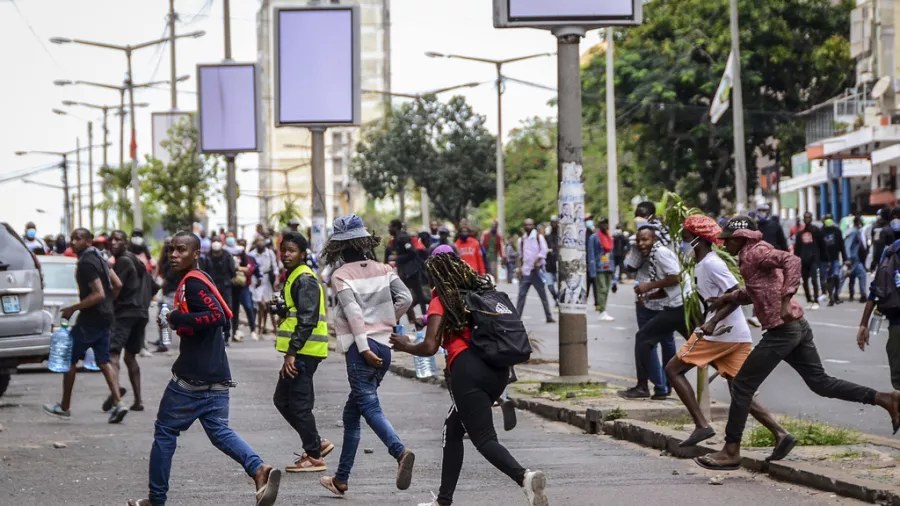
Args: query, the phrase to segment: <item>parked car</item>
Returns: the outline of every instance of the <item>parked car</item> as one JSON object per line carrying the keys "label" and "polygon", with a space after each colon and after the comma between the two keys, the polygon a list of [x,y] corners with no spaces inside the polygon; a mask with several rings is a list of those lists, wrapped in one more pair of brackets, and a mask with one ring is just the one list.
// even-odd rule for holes
{"label": "parked car", "polygon": [[0,223],[0,301],[2,305],[0,309],[0,396],[4,393],[9,384],[11,374],[22,364],[41,362],[49,356],[50,338],[50,316],[44,309],[44,300],[40,264],[37,258],[28,249],[18,234],[6,223]]}
{"label": "parked car", "polygon": [[[78,287],[75,275],[77,264],[77,258],[62,256],[43,256],[40,263],[44,282],[44,309],[48,311],[51,317],[51,326],[54,328],[60,324],[60,313],[62,308],[75,304],[79,301]],[[77,317],[77,313],[72,318],[69,323],[73,325]]]}

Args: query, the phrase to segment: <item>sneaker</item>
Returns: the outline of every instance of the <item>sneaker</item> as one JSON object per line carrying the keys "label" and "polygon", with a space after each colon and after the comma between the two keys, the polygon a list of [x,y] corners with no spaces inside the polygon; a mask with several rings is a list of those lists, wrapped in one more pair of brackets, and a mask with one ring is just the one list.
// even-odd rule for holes
{"label": "sneaker", "polygon": [[160,344],[157,348],[155,352],[158,353],[166,353],[169,351],[168,347],[162,344]]}
{"label": "sneaker", "polygon": [[616,392],[618,396],[627,399],[643,399],[650,398],[650,394],[648,389],[644,387],[637,387],[637,386],[628,389]]}
{"label": "sneaker", "polygon": [[54,404],[47,404],[43,405],[43,410],[46,414],[65,420],[70,420],[71,414],[69,410],[63,410],[58,402]]}
{"label": "sneaker", "polygon": [[600,314],[599,319],[600,321],[609,322],[615,321],[615,318],[608,314],[609,313],[605,311]]}
{"label": "sneaker", "polygon": [[[107,398],[102,404],[101,408],[103,412],[108,412],[112,409],[114,404],[114,400],[110,394]],[[124,387],[120,387],[119,392],[120,398],[124,396],[128,392]]]}
{"label": "sneaker", "polygon": [[551,324],[556,323],[556,320],[551,316],[546,318],[546,323]]}
{"label": "sneaker", "polygon": [[346,484],[343,486],[346,488],[342,489],[338,488],[335,481],[335,478],[331,476],[324,476],[326,477],[321,477],[319,481],[322,486],[330,491],[334,494],[339,497],[343,497],[347,490]]}
{"label": "sneaker", "polygon": [[747,319],[747,323],[752,326],[757,328],[761,328],[761,323],[758,317],[754,316]]}
{"label": "sneaker", "polygon": [[259,339],[259,335],[255,332],[251,332],[250,336],[252,341],[258,341]]}
{"label": "sneaker", "polygon": [[546,485],[546,477],[542,471],[534,471],[526,470],[522,486],[529,506],[548,506],[548,500],[544,492]]}
{"label": "sneaker", "polygon": [[299,457],[293,464],[286,467],[285,471],[290,473],[299,472],[318,472],[325,471],[327,468],[323,458],[315,459],[304,453],[303,455],[295,454]]}
{"label": "sneaker", "polygon": [[432,499],[430,502],[424,503],[419,503],[418,506],[441,506],[437,501],[437,496],[432,492],[431,491]]}
{"label": "sneaker", "polygon": [[399,490],[404,490],[408,489],[411,483],[412,476],[415,459],[415,454],[407,448],[401,455],[398,461],[398,467],[396,479],[396,485]]}
{"label": "sneaker", "polygon": [[243,342],[243,332],[239,330],[235,332],[235,333],[232,340],[235,342]]}
{"label": "sneaker", "polygon": [[823,294],[818,297],[817,302],[821,303],[828,299],[828,295],[827,294]]}
{"label": "sneaker", "polygon": [[127,506],[153,506],[149,499],[142,499],[138,500],[130,500],[127,502]]}
{"label": "sneaker", "polygon": [[659,393],[655,393],[649,398],[652,400],[667,400],[671,394],[671,391],[668,391],[668,392],[660,394]]}
{"label": "sneaker", "polygon": [[121,423],[129,411],[127,407],[125,407],[123,403],[121,403],[111,411],[108,419],[108,423],[112,424],[116,424]]}
{"label": "sneaker", "polygon": [[813,303],[809,308],[809,309],[814,311],[820,309],[820,305],[818,303]]}
{"label": "sneaker", "polygon": [[152,352],[151,352],[146,348],[142,348],[139,354],[140,357],[145,358],[152,358],[153,356]]}
{"label": "sneaker", "polygon": [[320,455],[323,460],[327,456],[336,448],[332,443],[325,439],[322,439],[320,447]]}

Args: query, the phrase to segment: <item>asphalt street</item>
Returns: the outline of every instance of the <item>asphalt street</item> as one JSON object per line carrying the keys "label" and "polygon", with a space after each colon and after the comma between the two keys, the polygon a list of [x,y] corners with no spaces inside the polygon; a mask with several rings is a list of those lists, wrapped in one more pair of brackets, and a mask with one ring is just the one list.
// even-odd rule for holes
{"label": "asphalt street", "polygon": [[[173,356],[158,355],[141,361],[147,411],[129,414],[121,425],[108,425],[99,405],[105,396],[105,385],[99,373],[78,374],[70,422],[43,415],[40,404],[58,400],[61,376],[43,371],[16,375],[0,409],[0,499],[0,504],[21,506],[125,504],[126,499],[145,496],[155,410],[168,378]],[[550,422],[519,412],[519,427],[500,438],[525,466],[544,469],[548,477],[550,504],[572,506],[607,504],[621,506],[728,504],[733,506],[767,504],[800,506],[861,504],[740,472],[728,474],[722,487],[707,484],[711,475],[689,462],[661,456],[656,452],[601,436],[588,436],[570,427]],[[404,441],[418,455],[412,488],[401,493],[394,488],[395,464],[369,429],[364,428],[361,448],[373,448],[373,454],[359,453],[345,504],[374,505],[414,505],[428,500],[439,485],[441,426],[450,401],[446,392],[438,387],[389,375],[379,391],[385,410]],[[299,440],[275,410],[271,400],[280,359],[270,342],[238,343],[229,350],[233,374],[239,386],[232,391],[231,424],[271,465],[285,466],[300,449]],[[253,487],[239,466],[211,446],[198,423],[181,436],[174,462],[169,505],[253,505]],[[471,446],[467,446],[466,460],[455,504],[479,506],[525,505],[524,497],[516,485],[491,467]],[[348,387],[341,357],[332,356],[320,368],[316,376],[317,404],[316,413],[321,433],[339,447],[328,459],[329,469],[335,469],[343,435],[338,423]],[[278,504],[338,504],[317,482],[318,474],[285,475]],[[54,448],[54,443],[64,443],[66,448]]]}
{"label": "asphalt street", "polygon": [[[885,347],[887,340],[887,324],[877,339],[863,353],[856,345],[856,334],[864,305],[858,302],[845,302],[834,307],[823,306],[817,311],[806,311],[806,318],[810,322],[815,335],[815,343],[827,372],[834,376],[868,386],[880,391],[892,391]],[[819,397],[809,390],[796,372],[786,364],[781,364],[760,388],[760,401],[776,413],[819,420],[873,434],[892,435],[889,417],[879,408]],[[593,372],[605,374],[610,382],[630,386],[635,382],[633,346],[637,328],[632,284],[625,283],[616,294],[610,294],[608,312],[617,319],[613,322],[600,322],[598,313],[591,306],[587,313],[589,366]],[[534,289],[529,292],[523,318],[528,328],[544,341],[542,358],[558,359],[558,324],[545,324],[540,301]],[[717,379],[711,390],[713,400],[725,401],[729,398],[725,382]],[[518,286],[503,285],[515,302]],[[751,327],[755,344],[761,338],[761,331]],[[685,340],[676,334],[676,346],[680,347]],[[593,293],[589,301],[593,305]]]}

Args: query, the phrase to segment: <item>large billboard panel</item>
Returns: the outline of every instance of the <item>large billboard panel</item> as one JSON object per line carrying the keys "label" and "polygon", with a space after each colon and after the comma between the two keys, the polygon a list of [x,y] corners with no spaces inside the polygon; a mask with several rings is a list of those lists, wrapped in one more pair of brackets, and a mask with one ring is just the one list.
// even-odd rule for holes
{"label": "large billboard panel", "polygon": [[323,6],[302,8],[280,8],[275,10],[275,114],[276,126],[326,127],[333,126],[357,126],[360,122],[360,23],[358,6]]}
{"label": "large billboard panel", "polygon": [[551,28],[561,26],[598,27],[607,26],[624,26],[641,24],[642,15],[642,0],[494,0],[494,27],[499,28],[530,27],[541,28]]}
{"label": "large billboard panel", "polygon": [[256,67],[254,64],[224,64],[198,65],[198,110],[201,152],[231,154],[260,151],[260,137]]}
{"label": "large billboard panel", "polygon": [[171,161],[168,149],[162,146],[162,142],[169,139],[169,133],[175,124],[185,119],[192,120],[194,113],[190,112],[170,111],[165,111],[161,112],[152,112],[152,135],[153,157],[161,161],[165,166]]}

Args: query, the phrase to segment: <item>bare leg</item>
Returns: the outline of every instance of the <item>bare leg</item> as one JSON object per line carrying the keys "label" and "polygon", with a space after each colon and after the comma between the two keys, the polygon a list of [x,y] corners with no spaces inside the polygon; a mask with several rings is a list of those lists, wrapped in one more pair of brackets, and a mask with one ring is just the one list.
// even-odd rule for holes
{"label": "bare leg", "polygon": [[[124,355],[124,361],[127,368],[130,382],[132,387],[134,398],[134,406],[142,406],[141,384],[140,367],[134,355],[126,351]],[[117,360],[115,365],[118,365]]]}
{"label": "bare leg", "polygon": [[677,355],[666,365],[665,370],[669,382],[693,419],[696,428],[695,432],[709,427],[709,423],[705,418],[695,396],[694,391],[684,374],[695,366],[685,363]]}
{"label": "bare leg", "polygon": [[76,368],[73,363],[68,372],[63,375],[63,394],[60,406],[64,411],[68,411],[70,407],[72,394],[76,376]]}
{"label": "bare leg", "polygon": [[121,397],[119,391],[119,386],[117,372],[109,363],[104,364],[98,364],[98,366],[101,370],[106,380],[112,396],[114,406],[118,405],[121,401]]}

